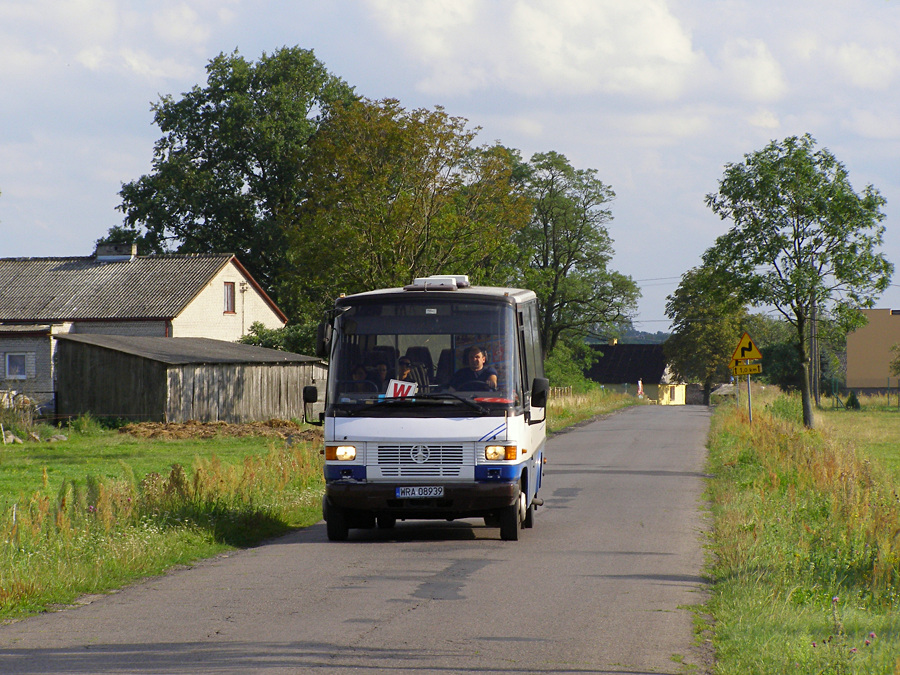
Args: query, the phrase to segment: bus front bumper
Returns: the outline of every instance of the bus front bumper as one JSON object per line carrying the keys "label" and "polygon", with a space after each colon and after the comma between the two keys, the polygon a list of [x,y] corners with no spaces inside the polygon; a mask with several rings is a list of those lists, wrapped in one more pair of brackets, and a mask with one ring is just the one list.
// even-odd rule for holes
{"label": "bus front bumper", "polygon": [[325,497],[333,506],[354,511],[388,515],[400,518],[458,518],[483,516],[517,503],[520,487],[518,482],[467,483],[463,484],[443,483],[443,496],[434,498],[397,498],[397,488],[411,485],[407,483],[367,483],[334,481],[326,485]]}

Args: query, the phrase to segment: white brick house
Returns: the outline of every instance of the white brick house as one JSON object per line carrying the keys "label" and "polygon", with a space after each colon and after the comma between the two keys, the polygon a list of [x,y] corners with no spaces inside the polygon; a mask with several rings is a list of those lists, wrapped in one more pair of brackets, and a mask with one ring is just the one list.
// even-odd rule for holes
{"label": "white brick house", "polygon": [[233,342],[246,335],[254,321],[271,328],[281,328],[288,320],[233,254],[173,254],[137,257],[134,246],[99,247],[94,256],[61,258],[0,258],[0,390],[14,390],[52,407],[55,389],[54,359],[57,334],[95,334],[146,337],[201,337]]}

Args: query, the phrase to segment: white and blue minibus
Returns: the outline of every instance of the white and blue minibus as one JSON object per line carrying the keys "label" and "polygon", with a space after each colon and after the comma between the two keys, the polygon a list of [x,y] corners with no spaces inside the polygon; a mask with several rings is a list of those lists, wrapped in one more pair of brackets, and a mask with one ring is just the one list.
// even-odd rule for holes
{"label": "white and blue minibus", "polygon": [[[324,411],[319,420],[324,424],[326,489],[322,508],[329,540],[345,540],[351,528],[392,528],[398,520],[483,518],[487,527],[498,527],[502,540],[518,540],[520,529],[533,527],[545,458],[546,410],[549,386],[544,376],[536,294],[526,289],[470,286],[467,275],[418,278],[403,288],[384,289],[340,297],[319,335],[319,352],[330,360]],[[306,387],[303,398],[307,404],[318,401],[316,388]]]}

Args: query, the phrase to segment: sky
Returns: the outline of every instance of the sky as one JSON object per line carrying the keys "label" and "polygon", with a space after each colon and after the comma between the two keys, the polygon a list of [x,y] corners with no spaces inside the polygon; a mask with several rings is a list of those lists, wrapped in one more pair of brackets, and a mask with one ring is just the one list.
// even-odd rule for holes
{"label": "sky", "polygon": [[[886,199],[884,254],[900,267],[900,0],[422,0],[0,0],[0,257],[86,256],[93,253],[95,241],[122,222],[120,186],[149,172],[159,129],[153,125],[151,105],[167,94],[175,97],[206,81],[205,65],[216,55],[236,51],[250,61],[286,45],[312,49],[327,68],[368,99],[397,98],[406,109],[444,107],[449,114],[466,118],[485,145],[498,141],[529,158],[537,152],[557,151],[579,169],[591,169],[616,192],[609,229],[616,250],[610,268],[632,277],[642,289],[634,327],[649,332],[669,330],[664,305],[682,277],[730,226],[705,206],[704,196],[716,190],[725,167],[773,141],[808,132],[844,164],[857,192],[872,183]],[[900,309],[900,273],[875,306]]]}

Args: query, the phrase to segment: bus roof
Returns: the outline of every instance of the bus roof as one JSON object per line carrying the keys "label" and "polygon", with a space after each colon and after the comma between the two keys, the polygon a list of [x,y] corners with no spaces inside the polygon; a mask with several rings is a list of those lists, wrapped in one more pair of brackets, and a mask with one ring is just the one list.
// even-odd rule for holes
{"label": "bus roof", "polygon": [[379,299],[427,299],[431,301],[456,301],[464,299],[492,300],[512,304],[517,304],[536,299],[536,294],[531,290],[507,287],[473,286],[469,285],[467,276],[437,276],[418,278],[409,286],[374,290],[340,297],[336,302],[337,307],[359,301],[370,302]]}

